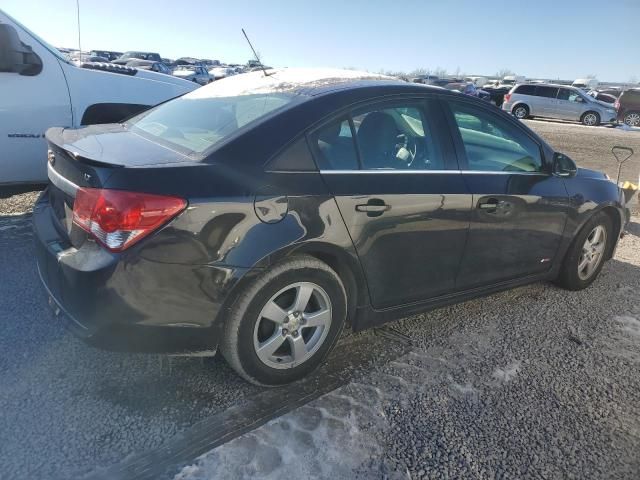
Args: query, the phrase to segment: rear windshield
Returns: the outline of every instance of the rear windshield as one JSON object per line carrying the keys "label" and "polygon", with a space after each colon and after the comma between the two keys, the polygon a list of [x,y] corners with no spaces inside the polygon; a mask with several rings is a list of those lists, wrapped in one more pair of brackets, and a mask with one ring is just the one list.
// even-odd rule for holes
{"label": "rear windshield", "polygon": [[200,158],[211,151],[213,147],[242,129],[247,128],[261,119],[291,103],[299,96],[289,92],[267,92],[260,93],[224,96],[187,95],[160,105],[131,119],[126,125],[133,131],[191,157]]}

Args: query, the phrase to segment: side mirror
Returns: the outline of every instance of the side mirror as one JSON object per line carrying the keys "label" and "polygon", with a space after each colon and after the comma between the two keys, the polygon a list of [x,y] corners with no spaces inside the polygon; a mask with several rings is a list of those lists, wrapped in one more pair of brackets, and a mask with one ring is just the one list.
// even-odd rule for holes
{"label": "side mirror", "polygon": [[577,173],[577,166],[574,161],[567,156],[561,153],[556,152],[553,157],[553,175],[560,177],[567,178],[574,177]]}
{"label": "side mirror", "polygon": [[38,55],[33,52],[32,48],[26,45],[21,42],[14,27],[7,24],[0,23],[0,72],[5,72],[16,73],[26,76],[33,76],[39,74],[42,70],[42,62]]}

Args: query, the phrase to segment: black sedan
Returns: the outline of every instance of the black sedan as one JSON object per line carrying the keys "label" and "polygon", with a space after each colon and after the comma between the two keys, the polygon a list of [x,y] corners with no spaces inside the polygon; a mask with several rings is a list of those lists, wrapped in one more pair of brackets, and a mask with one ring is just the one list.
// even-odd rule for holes
{"label": "black sedan", "polygon": [[611,257],[628,218],[619,188],[601,173],[579,168],[567,157],[555,151],[519,121],[477,99],[442,89],[355,72],[286,69],[255,72],[222,80],[144,112],[125,123],[69,129],[55,128],[47,131],[50,184],[37,203],[33,217],[38,268],[54,313],[89,343],[108,349],[194,355],[213,354],[218,348],[237,373],[254,383],[276,385],[299,379],[314,370],[330,352],[344,326],[358,331],[400,317],[535,281],[552,280],[571,290],[586,288],[596,278],[605,261]]}

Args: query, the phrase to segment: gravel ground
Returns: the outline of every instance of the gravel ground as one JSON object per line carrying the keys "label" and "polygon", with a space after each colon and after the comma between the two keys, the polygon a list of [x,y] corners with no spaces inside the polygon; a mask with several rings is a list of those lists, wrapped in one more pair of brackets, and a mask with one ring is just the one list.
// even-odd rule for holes
{"label": "gravel ground", "polygon": [[640,290],[640,218],[634,217],[633,232],[624,239],[614,260],[608,263],[597,281],[587,291],[567,292],[549,284],[536,284],[396,322],[394,328],[412,338],[413,351],[296,410],[205,454],[177,474],[174,480],[198,480],[214,478],[405,478],[536,478],[595,478],[638,479],[640,472],[640,405],[637,400],[640,389]]}
{"label": "gravel ground", "polygon": [[636,152],[632,158],[624,163],[620,180],[629,180],[637,185],[640,174],[640,131],[634,130],[626,130],[606,126],[592,127],[563,122],[532,120],[524,120],[523,122],[548,142],[553,148],[566,154],[574,160],[579,166],[606,172],[614,180],[617,175],[617,163],[611,152],[611,148],[616,145],[630,147]]}
{"label": "gravel ground", "polygon": [[[325,430],[352,442],[353,462],[343,456],[340,443],[308,426],[318,457],[345,467],[336,474],[358,472],[363,476],[420,474],[460,476],[463,466],[470,477],[490,477],[492,473],[512,477],[538,472],[545,477],[627,476],[640,471],[630,449],[639,447],[638,376],[638,293],[628,286],[639,284],[640,229],[637,217],[629,235],[597,284],[586,292],[569,294],[542,283],[393,324],[414,339],[413,353],[391,364],[377,366],[374,373],[327,397],[343,396],[370,404],[376,414],[338,413],[332,418],[329,407],[318,408],[324,423],[344,424],[344,430]],[[51,320],[33,261],[29,216],[37,192],[0,199],[0,317],[3,327],[0,348],[0,478],[74,478],[122,460],[126,456],[158,446],[206,418],[261,391],[238,379],[222,361],[193,359],[162,360],[159,356],[117,354],[95,350],[77,340]],[[580,165],[616,173],[608,151],[612,143],[623,143],[640,149],[638,133],[555,123],[529,121],[549,142],[572,156]],[[220,473],[234,472],[242,449],[222,449],[185,470],[183,475],[205,475],[208,457],[223,454],[229,457]],[[277,463],[265,450],[247,455],[244,474],[263,461],[282,472],[289,455],[301,456],[300,446],[293,446]],[[637,181],[640,163],[630,163],[628,179]],[[310,436],[297,433],[287,441],[299,438],[303,446]],[[310,425],[306,414],[290,423]],[[417,385],[411,385],[411,372],[419,372]],[[528,464],[533,469],[521,474],[514,473]]]}

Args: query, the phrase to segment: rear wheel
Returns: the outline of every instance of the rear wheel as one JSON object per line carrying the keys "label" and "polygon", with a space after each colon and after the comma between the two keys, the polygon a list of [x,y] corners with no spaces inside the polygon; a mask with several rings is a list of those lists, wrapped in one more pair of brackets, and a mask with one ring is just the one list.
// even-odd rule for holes
{"label": "rear wheel", "polygon": [[638,112],[627,112],[624,116],[623,120],[625,124],[629,126],[636,127],[640,126],[640,113]]}
{"label": "rear wheel", "polygon": [[612,219],[606,213],[598,213],[586,223],[577,235],[565,257],[556,283],[564,288],[571,290],[580,290],[585,288],[593,282],[603,267],[610,243],[613,238]]}
{"label": "rear wheel", "polygon": [[589,111],[584,113],[581,118],[581,121],[584,125],[589,126],[598,126],[600,123],[600,117],[598,113],[596,112]]}
{"label": "rear wheel", "polygon": [[520,119],[526,119],[529,115],[530,110],[529,109],[527,105],[521,104],[517,104],[519,105],[514,106],[512,110],[513,115],[517,118]]}
{"label": "rear wheel", "polygon": [[347,307],[345,290],[339,276],[325,264],[312,257],[298,256],[284,261],[266,272],[246,287],[236,300],[227,319],[221,349],[226,360],[243,378],[255,384],[275,386],[295,381],[309,374],[321,364],[336,342],[345,322]]}

